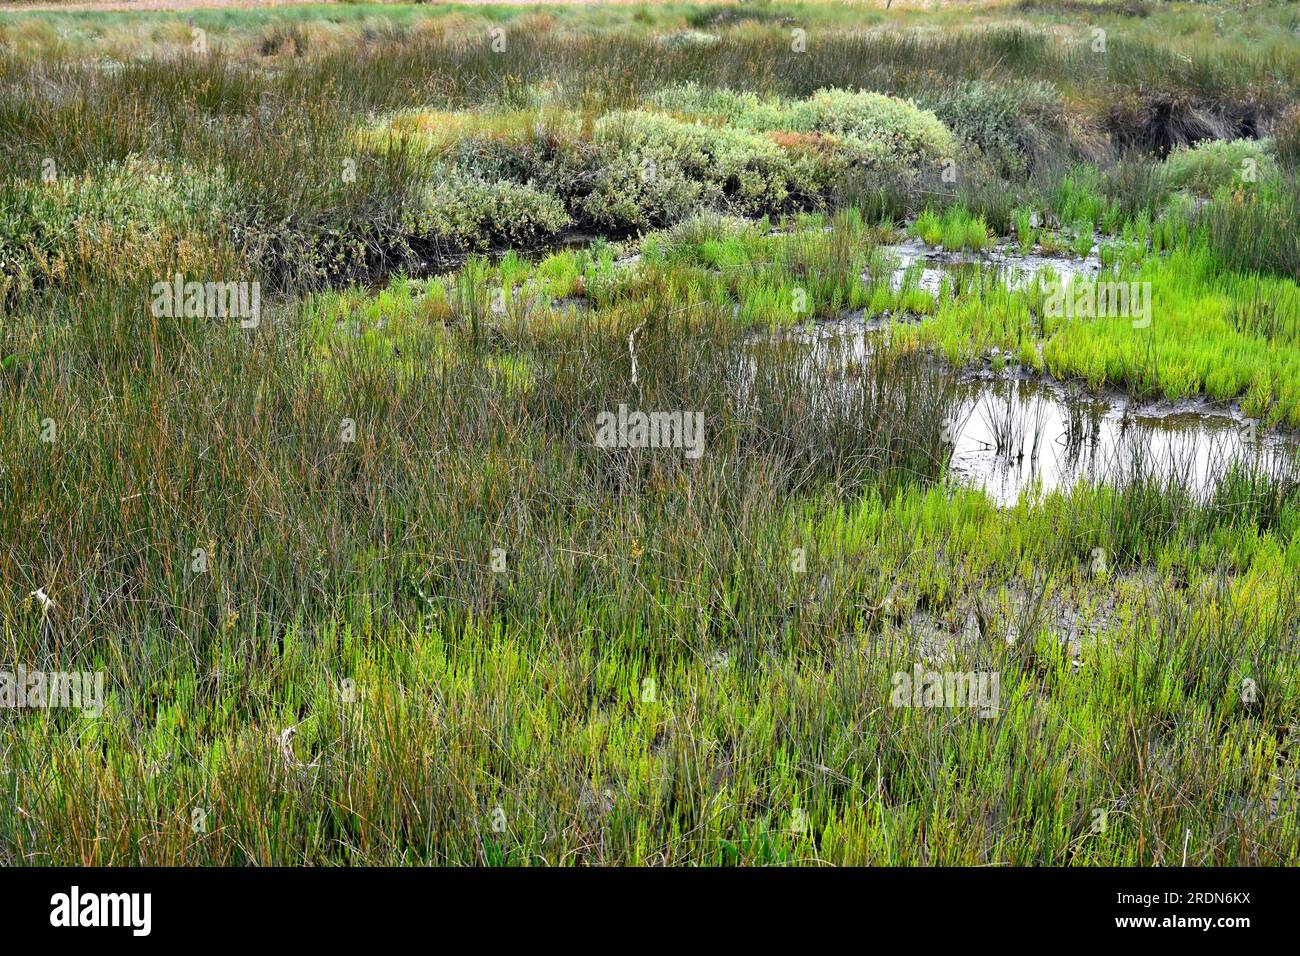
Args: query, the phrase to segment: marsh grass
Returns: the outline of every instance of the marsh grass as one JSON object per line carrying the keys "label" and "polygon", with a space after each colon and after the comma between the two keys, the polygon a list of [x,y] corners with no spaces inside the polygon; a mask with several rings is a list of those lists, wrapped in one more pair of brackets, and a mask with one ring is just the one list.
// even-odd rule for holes
{"label": "marsh grass", "polygon": [[[200,12],[213,52],[190,55],[184,20],[54,15],[0,26],[0,155],[11,175],[0,189],[6,283],[0,363],[0,664],[106,673],[105,712],[0,710],[0,861],[9,864],[1101,864],[1294,864],[1300,856],[1295,781],[1298,490],[1292,473],[1226,459],[1206,485],[1188,461],[1157,462],[1136,448],[1125,475],[1001,507],[948,477],[957,370],[999,347],[1025,367],[1138,394],[1236,399],[1266,423],[1297,422],[1296,296],[1285,245],[1260,227],[1290,213],[1268,190],[1216,197],[1198,218],[1146,157],[1115,158],[1094,136],[1119,88],[1148,91],[1119,130],[1135,144],[1272,115],[1293,92],[1295,48],[1278,13],[1258,12],[1259,42],[1235,45],[1164,5],[1142,18],[1113,3],[1097,12],[1120,26],[1105,58],[1053,28],[1065,8],[1027,9],[983,29],[871,30],[834,6],[659,7],[601,12],[338,7],[315,21],[299,10]],[[936,62],[949,72],[933,105],[970,150],[970,178],[939,186],[912,170],[858,169],[825,187],[819,204],[697,210],[540,255],[474,219],[473,243],[414,228],[448,162],[510,210],[530,180],[569,201],[590,196],[585,153],[600,119],[684,84],[799,102],[831,88],[910,96],[934,88]],[[937,245],[978,250],[1017,229],[1027,208],[1055,219],[1036,236],[1044,250],[1076,222],[1106,237],[1108,267],[1156,285],[1156,321],[1055,323],[1042,314],[1042,293],[980,275],[948,281],[937,298],[908,280],[895,292],[883,248],[907,223]],[[267,283],[261,324],[152,315],[150,287],[173,272]],[[997,714],[891,705],[893,679],[917,665],[1000,674]],[[596,416],[619,407],[702,414],[704,451],[596,446]],[[859,309],[919,319],[890,325],[887,345],[812,368],[795,332]],[[1067,123],[1017,126],[1015,143],[980,140],[1011,95],[1042,104],[1055,89],[1075,113]],[[478,123],[436,143],[366,136],[410,116]],[[114,190],[112,170],[142,164],[167,188]],[[174,203],[199,183],[220,185],[211,219]],[[790,18],[811,23],[809,56],[790,55]],[[1148,123],[1162,97],[1186,104],[1173,126]],[[512,28],[506,51],[493,53],[483,34],[495,22]],[[577,128],[529,129],[562,104]],[[1035,442],[1010,424],[1005,451],[1034,455]],[[688,26],[720,38],[660,40]]]}
{"label": "marsh grass", "polygon": [[[567,252],[539,262],[475,260],[445,280],[394,282],[378,295],[325,293],[279,310],[255,333],[210,320],[151,320],[145,286],[101,286],[98,298],[43,297],[41,346],[6,371],[3,446],[5,500],[22,491],[25,507],[6,509],[0,572],[10,594],[44,587],[56,603],[47,616],[23,601],[5,607],[6,659],[106,670],[112,691],[106,715],[15,714],[6,781],[23,810],[0,824],[6,854],[28,862],[468,862],[1155,861],[1190,828],[1202,862],[1280,862],[1295,844],[1294,804],[1268,803],[1281,757],[1262,730],[1287,721],[1297,608],[1286,588],[1296,486],[1265,475],[1235,472],[1207,499],[1177,468],[999,513],[977,494],[945,487],[944,425],[955,413],[955,393],[919,351],[883,348],[817,389],[801,352],[756,347],[735,310],[750,278],[789,269],[790,281],[857,273],[868,229],[849,215],[780,237],[703,220],[668,239],[625,276],[612,269],[612,252]],[[888,708],[890,678],[915,660],[909,613],[961,619],[978,607],[989,643],[952,651],[954,666],[999,670],[1007,692],[997,721]],[[619,405],[703,412],[708,454],[592,447],[595,414]],[[1095,547],[1111,555],[1107,575],[1139,574],[1119,618],[1108,612],[1080,678],[1047,611],[1055,600],[1086,608],[1114,600],[1109,582],[1083,573]],[[943,841],[918,838],[942,776],[927,768],[936,745],[978,769],[942,820]],[[567,311],[513,291],[497,311],[489,294],[503,276],[592,290],[592,308]],[[1178,789],[1194,767],[1205,774],[1204,726],[1217,727],[1216,794]],[[1017,610],[979,596],[1033,566],[1032,602]],[[1079,769],[1062,777],[1058,757],[1069,726],[1087,742]],[[716,292],[669,279],[706,261]],[[1228,703],[1243,674],[1263,689],[1249,708]],[[1093,808],[1124,808],[1107,835],[1090,830]],[[1250,814],[1250,838],[1224,824],[1219,807]],[[1100,744],[1117,733],[1141,746],[1118,760]],[[1153,705],[1149,682],[1194,673]],[[1176,748],[1157,779],[1143,747]],[[1196,604],[1214,586],[1257,599]],[[1160,670],[1148,634],[1173,653],[1178,669]],[[1009,745],[1030,725],[1049,730],[1032,748]],[[641,375],[633,386],[626,339],[633,328]],[[37,439],[44,416],[61,425],[55,443]],[[117,819],[116,838],[104,841],[94,820]],[[812,822],[806,833],[790,829],[796,807]],[[414,799],[398,806],[390,796],[398,782]],[[1262,587],[1272,611],[1251,617]],[[498,805],[509,824],[499,833],[489,823]],[[216,826],[195,834],[195,808]],[[1013,624],[1022,644],[998,640]]]}

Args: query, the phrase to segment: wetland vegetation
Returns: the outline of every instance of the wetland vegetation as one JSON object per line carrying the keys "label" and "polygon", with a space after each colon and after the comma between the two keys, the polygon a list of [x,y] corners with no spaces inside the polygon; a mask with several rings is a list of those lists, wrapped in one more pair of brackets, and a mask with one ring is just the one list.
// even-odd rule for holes
{"label": "wetland vegetation", "polygon": [[[1294,865],[1300,861],[1300,285],[1300,10],[1284,3],[1004,2],[988,4],[752,3],[499,6],[356,4],[135,13],[42,11],[0,13],[0,670],[104,675],[98,707],[0,707],[0,862],[7,864],[487,864]],[[700,416],[689,449],[680,430],[600,438],[598,421],[621,410]]]}

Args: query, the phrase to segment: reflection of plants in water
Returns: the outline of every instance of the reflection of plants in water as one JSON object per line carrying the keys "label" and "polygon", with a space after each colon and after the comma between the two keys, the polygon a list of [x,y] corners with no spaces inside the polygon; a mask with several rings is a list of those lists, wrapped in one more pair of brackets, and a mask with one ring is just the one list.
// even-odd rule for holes
{"label": "reflection of plants in water", "polygon": [[998,402],[991,398],[979,404],[978,410],[992,443],[993,450],[1000,456],[1008,455],[1015,442],[1020,430],[1018,424],[1012,397],[1008,395],[1005,400]]}
{"label": "reflection of plants in water", "polygon": [[1044,433],[1044,428],[1047,410],[1045,402],[1041,398],[1037,398],[1033,401],[1032,416],[1033,424],[1029,439],[1029,456],[1032,461],[1037,461],[1039,457],[1039,452]]}
{"label": "reflection of plants in water", "polygon": [[991,396],[977,407],[992,443],[992,448],[998,456],[1010,460],[1020,461],[1027,457],[1032,461],[1037,461],[1045,430],[1047,411],[1046,403],[1039,397],[1025,400],[1018,385],[1013,383],[1004,391],[1004,396]]}
{"label": "reflection of plants in water", "polygon": [[1064,463],[1071,470],[1077,468],[1085,444],[1095,453],[1100,441],[1102,414],[1101,405],[1089,399],[1076,383],[1062,404],[1065,410],[1064,429],[1057,439],[1057,443],[1064,447]]}

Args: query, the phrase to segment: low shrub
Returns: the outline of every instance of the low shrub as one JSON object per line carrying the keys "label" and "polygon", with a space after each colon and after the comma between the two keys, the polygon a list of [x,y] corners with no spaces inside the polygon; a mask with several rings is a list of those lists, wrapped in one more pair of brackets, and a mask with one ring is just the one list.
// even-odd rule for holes
{"label": "low shrub", "polygon": [[1048,150],[1059,147],[1069,139],[1064,119],[1065,110],[1056,89],[1046,82],[1016,82],[1002,84],[984,81],[952,83],[924,97],[922,102],[956,136],[979,149],[1001,175],[1018,177],[1027,174]]}
{"label": "low shrub", "polygon": [[819,91],[811,97],[792,106],[790,128],[799,131],[827,132],[843,137],[847,151],[852,159],[874,168],[895,168],[920,170],[939,164],[956,153],[957,145],[952,133],[931,111],[920,109],[911,102],[877,93],[829,89]]}
{"label": "low shrub", "polygon": [[[359,133],[361,143],[372,152],[396,147],[442,164],[454,173],[449,195],[473,189],[471,207],[499,207],[509,195],[512,202],[525,201],[531,213],[515,230],[496,223],[490,235],[470,237],[471,224],[490,225],[471,208],[437,216],[435,234],[466,248],[484,248],[517,233],[537,237],[559,221],[552,208],[537,205],[539,187],[561,204],[574,223],[590,228],[626,231],[659,228],[703,209],[750,217],[825,204],[852,169],[918,177],[958,151],[956,141],[934,115],[906,101],[872,93],[825,89],[804,100],[764,99],[757,94],[685,84],[660,91],[647,99],[648,108],[610,112],[586,126],[557,113],[519,111],[505,118],[468,113],[401,112]],[[424,238],[432,214],[421,208],[415,238]],[[486,183],[507,183],[517,188],[488,197]]]}
{"label": "low shrub", "polygon": [[686,30],[657,36],[657,41],[665,47],[674,48],[711,47],[720,42],[720,36],[695,30]]}
{"label": "low shrub", "polygon": [[0,298],[75,276],[92,281],[106,277],[148,276],[207,259],[204,250],[231,238],[232,191],[220,172],[206,172],[131,156],[121,162],[112,162],[80,176],[56,177],[48,183],[16,178],[0,183]]}
{"label": "low shrub", "polygon": [[753,92],[701,85],[693,80],[659,89],[648,95],[645,101],[647,105],[659,110],[687,117],[705,116],[724,121],[731,125],[753,129],[774,130],[786,128],[787,102],[775,97],[763,97]]}
{"label": "low shrub", "polygon": [[535,186],[506,181],[489,181],[452,169],[446,169],[429,185],[407,226],[410,241],[432,243],[443,252],[482,251],[496,246],[536,244],[554,236],[571,225],[572,221],[561,200],[553,194]]}
{"label": "low shrub", "polygon": [[1276,167],[1274,161],[1259,141],[1249,140],[1213,141],[1173,151],[1164,163],[1165,176],[1172,187],[1186,189],[1203,196],[1210,196],[1223,186],[1251,186],[1272,173]]}
{"label": "low shrub", "polygon": [[603,157],[594,190],[581,203],[582,210],[597,225],[640,228],[665,224],[703,206],[743,215],[756,215],[785,208],[797,198],[808,198],[819,190],[815,159],[806,152],[802,158],[789,156],[773,139],[740,129],[710,126],[640,109],[609,114],[597,122],[592,136]]}
{"label": "low shrub", "polygon": [[909,101],[874,92],[824,88],[803,100],[784,100],[724,89],[705,89],[691,82],[659,91],[649,99],[658,108],[683,114],[710,116],[753,131],[828,134],[837,137],[846,160],[877,169],[916,171],[939,163],[957,153],[957,140],[935,114]]}

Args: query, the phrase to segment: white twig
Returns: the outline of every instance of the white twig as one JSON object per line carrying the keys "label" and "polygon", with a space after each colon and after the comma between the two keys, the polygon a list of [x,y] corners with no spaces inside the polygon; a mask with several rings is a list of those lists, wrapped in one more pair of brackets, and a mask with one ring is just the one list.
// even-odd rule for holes
{"label": "white twig", "polygon": [[634,341],[635,337],[644,326],[644,321],[630,332],[628,338],[628,345],[631,364],[631,384],[635,387],[638,383],[638,369],[636,356],[634,348]]}

